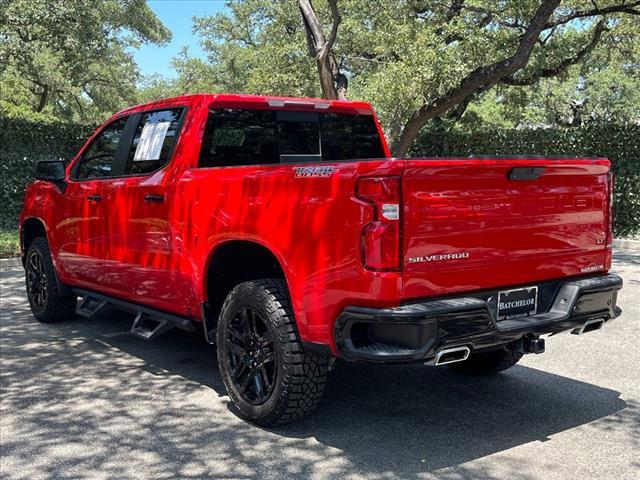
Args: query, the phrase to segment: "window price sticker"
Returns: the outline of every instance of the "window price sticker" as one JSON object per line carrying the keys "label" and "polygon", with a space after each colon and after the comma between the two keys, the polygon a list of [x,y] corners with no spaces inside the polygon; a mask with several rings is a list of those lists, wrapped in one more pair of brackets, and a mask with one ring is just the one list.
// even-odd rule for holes
{"label": "window price sticker", "polygon": [[144,125],[140,138],[137,145],[134,157],[134,161],[145,161],[158,160],[159,158],[166,134],[171,122],[158,122],[160,123],[152,124],[148,123]]}

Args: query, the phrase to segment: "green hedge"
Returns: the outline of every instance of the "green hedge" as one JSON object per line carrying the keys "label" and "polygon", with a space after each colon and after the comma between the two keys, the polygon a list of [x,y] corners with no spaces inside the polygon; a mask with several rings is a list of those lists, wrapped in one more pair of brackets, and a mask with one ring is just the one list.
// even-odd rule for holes
{"label": "green hedge", "polygon": [[31,180],[33,176],[33,160],[62,158],[68,160],[74,156],[96,127],[92,126],[58,122],[49,123],[29,121],[11,118],[0,117],[0,177],[2,181],[2,189],[0,193],[0,229],[16,229],[19,214],[22,206],[24,188]]}
{"label": "green hedge", "polygon": [[[615,204],[617,236],[640,235],[640,127],[636,125],[594,125],[589,127],[563,129],[517,130],[496,130],[468,133],[454,132],[435,129],[425,129],[411,152],[416,156],[458,156],[500,154],[519,154],[593,156],[606,156],[613,162],[613,170],[617,173]],[[0,117],[0,173],[2,180],[0,219],[0,229],[14,229],[21,209],[24,187],[31,180],[33,160],[56,158],[70,159],[94,130],[96,126],[65,123],[45,123]]]}
{"label": "green hedge", "polygon": [[434,129],[426,130],[422,133],[411,152],[413,156],[451,156],[524,154],[545,155],[562,155],[584,157],[608,157],[612,162],[612,169],[616,174],[616,183],[614,204],[615,214],[615,235],[624,237],[640,235],[640,125],[607,125],[594,125],[578,128],[523,130],[494,130],[466,133]]}

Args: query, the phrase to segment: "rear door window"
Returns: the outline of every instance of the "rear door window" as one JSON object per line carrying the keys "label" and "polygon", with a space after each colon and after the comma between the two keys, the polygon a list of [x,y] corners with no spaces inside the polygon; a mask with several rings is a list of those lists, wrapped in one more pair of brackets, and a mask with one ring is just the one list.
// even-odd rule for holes
{"label": "rear door window", "polygon": [[373,115],[362,115],[285,111],[227,109],[212,109],[209,114],[202,145],[200,160],[200,167],[255,165],[282,163],[296,163],[384,158],[385,154]]}
{"label": "rear door window", "polygon": [[212,110],[209,114],[201,151],[200,167],[272,164],[279,163],[277,139],[277,126],[272,112],[264,110],[245,110],[225,109],[223,110]]}
{"label": "rear door window", "polygon": [[176,108],[143,113],[133,136],[133,140],[128,152],[124,175],[137,175],[151,173],[162,168],[169,162],[171,154],[175,146],[184,108]]}

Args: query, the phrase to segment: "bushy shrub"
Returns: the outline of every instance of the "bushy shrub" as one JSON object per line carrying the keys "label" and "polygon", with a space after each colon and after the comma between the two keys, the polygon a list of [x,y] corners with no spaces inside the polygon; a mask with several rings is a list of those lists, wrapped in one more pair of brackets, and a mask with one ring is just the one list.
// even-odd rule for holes
{"label": "bushy shrub", "polygon": [[68,161],[74,156],[96,127],[92,126],[58,122],[34,121],[4,117],[0,117],[0,178],[2,182],[2,189],[0,193],[0,229],[16,229],[19,214],[22,206],[24,189],[33,177],[33,160],[62,158]]}

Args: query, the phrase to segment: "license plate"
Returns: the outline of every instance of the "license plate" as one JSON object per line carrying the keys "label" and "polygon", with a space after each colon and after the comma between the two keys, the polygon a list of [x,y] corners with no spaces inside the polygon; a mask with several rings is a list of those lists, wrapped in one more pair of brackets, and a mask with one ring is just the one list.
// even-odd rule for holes
{"label": "license plate", "polygon": [[498,294],[497,316],[498,320],[502,320],[532,315],[536,313],[537,309],[537,299],[538,287],[523,288],[501,291]]}

